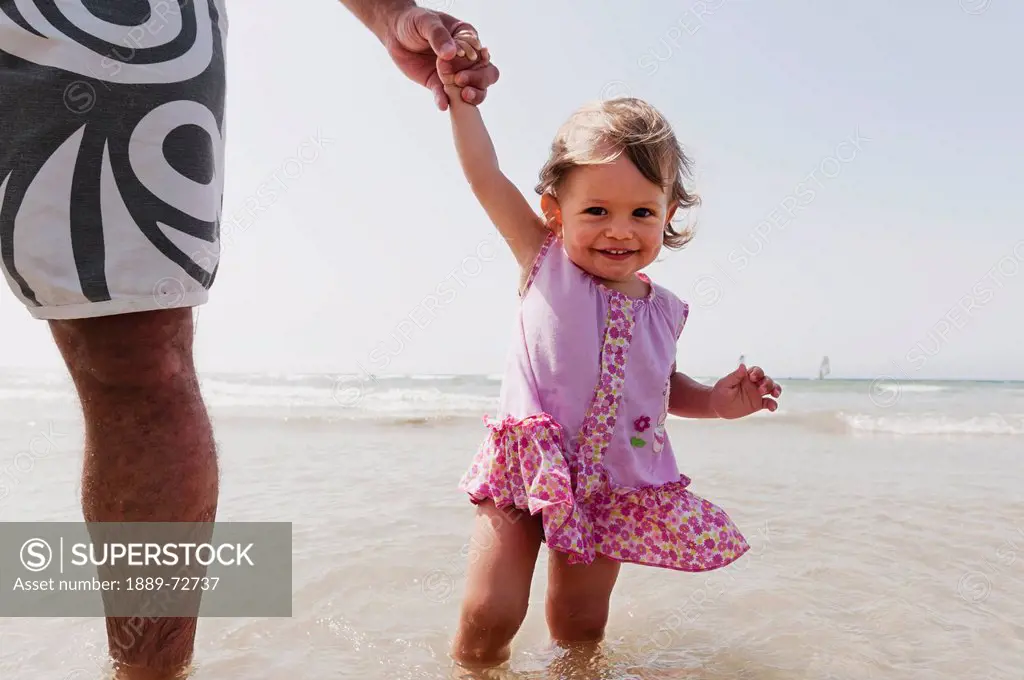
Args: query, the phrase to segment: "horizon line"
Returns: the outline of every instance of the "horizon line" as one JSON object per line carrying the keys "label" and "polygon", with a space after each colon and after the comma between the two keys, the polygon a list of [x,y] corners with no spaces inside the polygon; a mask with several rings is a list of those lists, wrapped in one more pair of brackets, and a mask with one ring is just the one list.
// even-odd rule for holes
{"label": "horizon line", "polygon": [[[259,375],[311,377],[320,376],[353,377],[363,376],[369,379],[388,379],[418,377],[430,378],[447,377],[465,378],[470,377],[482,377],[500,380],[501,371],[467,373],[445,372],[369,373],[365,371],[321,370],[261,370],[245,369],[223,370],[197,369],[197,375]],[[901,377],[889,375],[854,376],[832,375],[822,378],[812,375],[789,375],[787,376],[771,376],[774,381],[792,380],[815,382],[871,382],[875,381],[896,382],[989,382],[993,383],[1024,382],[1024,378],[932,377]],[[31,373],[67,375],[67,371],[59,368],[24,367],[0,365],[0,373],[7,371]],[[687,374],[696,379],[719,379],[723,376],[694,374]]]}

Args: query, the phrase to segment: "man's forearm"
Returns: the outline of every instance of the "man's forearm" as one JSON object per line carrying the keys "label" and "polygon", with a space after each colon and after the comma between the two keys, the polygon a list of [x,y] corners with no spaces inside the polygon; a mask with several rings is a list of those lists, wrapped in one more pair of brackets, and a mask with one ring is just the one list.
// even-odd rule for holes
{"label": "man's forearm", "polygon": [[697,418],[716,418],[719,416],[712,410],[710,399],[712,388],[696,381],[682,373],[676,372],[671,376],[669,402],[669,413],[678,417]]}
{"label": "man's forearm", "polygon": [[348,8],[357,18],[381,40],[392,19],[399,13],[416,5],[415,0],[341,0],[342,4]]}

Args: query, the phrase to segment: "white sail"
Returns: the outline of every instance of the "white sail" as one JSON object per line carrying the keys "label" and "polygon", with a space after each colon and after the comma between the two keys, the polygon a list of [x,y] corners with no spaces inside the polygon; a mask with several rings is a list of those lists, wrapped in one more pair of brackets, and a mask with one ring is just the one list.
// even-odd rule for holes
{"label": "white sail", "polygon": [[738,360],[737,366],[745,363],[745,355],[741,354]]}
{"label": "white sail", "polygon": [[819,368],[819,372],[818,379],[823,379],[830,374],[830,363],[829,358],[826,354],[823,358]]}

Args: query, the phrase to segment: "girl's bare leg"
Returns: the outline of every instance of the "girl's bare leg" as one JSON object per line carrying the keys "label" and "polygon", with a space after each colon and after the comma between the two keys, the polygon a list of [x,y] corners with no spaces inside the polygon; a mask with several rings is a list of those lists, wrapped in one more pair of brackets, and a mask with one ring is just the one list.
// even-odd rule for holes
{"label": "girl's bare leg", "polygon": [[591,564],[570,565],[564,553],[552,551],[550,555],[548,586],[546,602],[546,616],[550,634],[553,642],[579,649],[596,649],[597,643],[603,640],[609,612],[610,597],[620,569],[620,563],[604,557],[599,557]]}
{"label": "girl's bare leg", "polygon": [[464,668],[481,668],[497,666],[508,660],[512,641],[526,616],[533,573],[542,538],[540,518],[518,510],[498,510],[490,500],[478,505],[469,553],[469,565],[458,630],[452,645],[452,658]]}

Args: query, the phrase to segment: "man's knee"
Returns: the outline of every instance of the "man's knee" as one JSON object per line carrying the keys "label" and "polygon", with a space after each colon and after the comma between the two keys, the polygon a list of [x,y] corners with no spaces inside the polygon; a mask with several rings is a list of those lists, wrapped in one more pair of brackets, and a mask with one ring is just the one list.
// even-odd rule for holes
{"label": "man's knee", "polygon": [[194,374],[192,355],[193,329],[191,310],[184,308],[84,319],[50,321],[51,331],[75,381],[85,380],[113,387],[145,387],[176,382],[182,379],[191,380]]}

